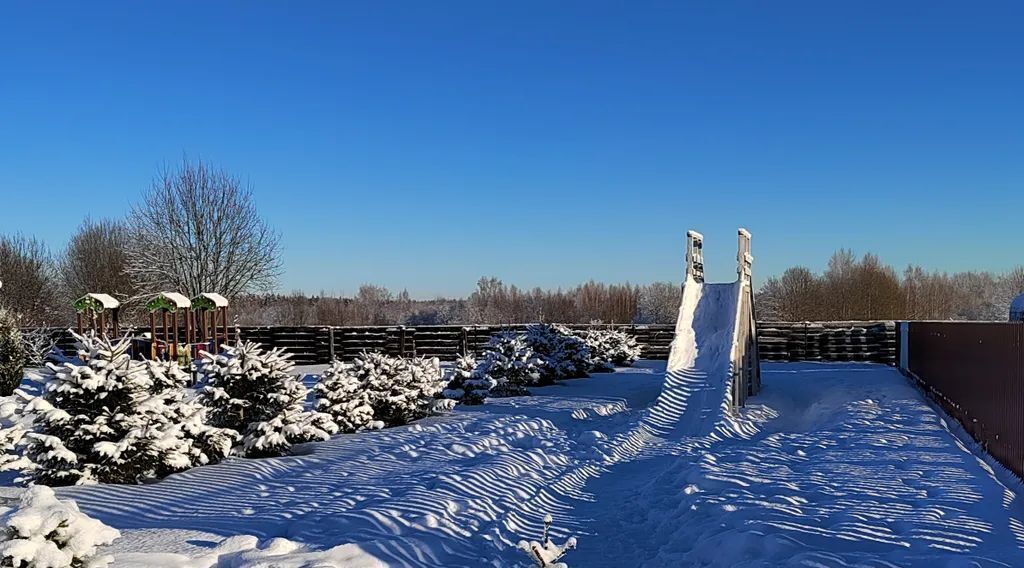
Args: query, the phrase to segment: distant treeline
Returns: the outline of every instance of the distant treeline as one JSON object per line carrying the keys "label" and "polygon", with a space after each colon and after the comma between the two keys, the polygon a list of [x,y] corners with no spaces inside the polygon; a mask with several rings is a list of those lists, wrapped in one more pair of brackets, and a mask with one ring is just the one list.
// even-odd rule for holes
{"label": "distant treeline", "polygon": [[[354,297],[340,297],[324,294],[239,292],[232,295],[232,313],[238,325],[397,325],[492,324],[539,322],[582,323],[674,323],[680,297],[680,283],[660,282],[645,285],[588,283],[564,290],[522,289],[490,277],[480,279],[474,292],[465,298],[412,299],[406,291],[396,293],[377,285],[363,285]],[[823,274],[816,274],[804,267],[792,267],[778,277],[768,278],[757,292],[757,319],[783,321],[910,319],[1006,320],[1010,300],[1024,291],[1024,266],[1005,273],[978,272],[942,273],[911,266],[900,273],[871,253],[858,258],[849,250],[835,252]],[[0,235],[0,305],[18,313],[24,326],[69,325],[74,319],[71,300],[88,291],[111,293],[124,302],[123,323],[143,323],[148,319],[140,307],[147,296],[164,289],[193,293],[184,287],[149,282],[132,269],[132,231],[121,221],[87,221],[76,231],[65,249],[53,254],[40,240],[20,235]],[[218,285],[200,282],[192,286],[198,289]]]}
{"label": "distant treeline", "polygon": [[787,270],[779,277],[768,278],[757,293],[758,318],[762,320],[789,321],[862,320],[897,319],[908,320],[1006,320],[1010,303],[1015,296],[1024,292],[1024,266],[1019,266],[1005,273],[979,272],[929,272],[918,266],[908,266],[900,275],[893,267],[882,264],[877,256],[868,253],[859,259],[851,251],[843,249],[833,254],[824,273],[816,274],[804,267],[794,267]]}
{"label": "distant treeline", "polygon": [[587,323],[595,322],[616,323],[674,323],[678,306],[680,289],[679,284],[665,282],[646,285],[609,285],[591,282],[566,290],[521,289],[491,277],[479,279],[476,290],[467,298],[442,298],[427,300],[412,300],[406,291],[395,294],[383,287],[365,284],[354,297],[348,298],[297,293],[244,296],[236,299],[234,310],[241,325],[393,325],[502,324],[532,322]]}

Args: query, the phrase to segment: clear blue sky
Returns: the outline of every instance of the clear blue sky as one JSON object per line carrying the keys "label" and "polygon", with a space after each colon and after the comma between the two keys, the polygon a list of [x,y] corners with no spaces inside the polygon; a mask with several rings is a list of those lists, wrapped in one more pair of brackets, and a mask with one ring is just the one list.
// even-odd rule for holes
{"label": "clear blue sky", "polygon": [[709,276],[723,281],[734,274],[735,228],[743,224],[754,234],[755,272],[762,277],[798,263],[819,270],[838,246],[876,253],[899,268],[911,262],[938,269],[1003,269],[1024,262],[1024,4],[1017,2],[273,2],[40,2],[0,3],[0,232],[33,233],[59,249],[82,218],[122,216],[161,166],[188,154],[218,164],[252,183],[260,210],[284,236],[284,290],[351,292],[366,281],[409,290],[415,297],[468,293],[482,274],[527,286],[567,286],[590,279],[640,282],[681,279],[685,230],[703,230]]}

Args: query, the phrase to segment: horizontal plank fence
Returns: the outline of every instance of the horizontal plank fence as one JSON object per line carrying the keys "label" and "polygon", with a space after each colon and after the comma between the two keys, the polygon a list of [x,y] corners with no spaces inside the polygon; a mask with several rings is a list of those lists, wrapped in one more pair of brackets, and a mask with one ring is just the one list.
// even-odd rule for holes
{"label": "horizontal plank fence", "polygon": [[970,322],[900,322],[900,370],[912,378],[988,452],[1011,471],[1024,478],[1024,323]]}
{"label": "horizontal plank fence", "polygon": [[761,361],[857,361],[895,365],[898,345],[895,321],[869,322],[758,322],[758,341]]}
{"label": "horizontal plank fence", "polygon": [[[440,326],[265,326],[236,328],[242,339],[258,342],[268,347],[286,349],[296,363],[302,365],[327,363],[333,358],[350,359],[365,351],[376,351],[394,355],[432,357],[448,361],[466,353],[480,354],[491,337],[503,331],[524,331],[528,324],[473,326],[450,325]],[[759,322],[758,327],[758,342],[761,359],[772,361],[865,361],[896,364],[896,330],[894,322]],[[591,328],[615,328],[634,335],[642,348],[642,357],[648,359],[667,359],[674,333],[674,324],[574,324],[567,327],[580,330]],[[64,352],[73,353],[75,341],[65,329],[49,329]],[[127,332],[137,336],[149,332],[149,327],[130,328]]]}

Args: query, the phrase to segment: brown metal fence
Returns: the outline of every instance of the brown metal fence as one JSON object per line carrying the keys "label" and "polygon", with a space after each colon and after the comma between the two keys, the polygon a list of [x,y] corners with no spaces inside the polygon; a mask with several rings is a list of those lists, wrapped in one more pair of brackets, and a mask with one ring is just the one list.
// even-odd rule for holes
{"label": "brown metal fence", "polygon": [[901,324],[901,367],[927,391],[995,458],[1018,475],[1024,476],[1024,323],[909,322]]}

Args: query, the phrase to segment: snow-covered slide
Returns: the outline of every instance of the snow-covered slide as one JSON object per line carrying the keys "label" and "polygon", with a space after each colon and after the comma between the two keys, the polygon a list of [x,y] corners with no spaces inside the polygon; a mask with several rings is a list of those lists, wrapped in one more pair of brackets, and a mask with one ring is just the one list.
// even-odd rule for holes
{"label": "snow-covered slide", "polygon": [[734,282],[713,284],[704,282],[703,261],[703,236],[693,231],[688,232],[687,263],[686,277],[663,389],[647,418],[647,424],[664,436],[706,436],[718,432],[731,435],[739,432],[739,425],[730,418],[730,409],[743,403],[747,395],[756,392],[759,380],[750,277],[752,258],[749,251],[750,235],[745,229],[739,229],[738,279]]}

